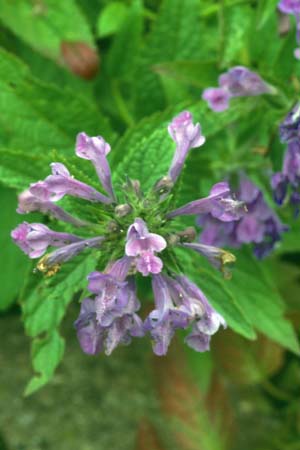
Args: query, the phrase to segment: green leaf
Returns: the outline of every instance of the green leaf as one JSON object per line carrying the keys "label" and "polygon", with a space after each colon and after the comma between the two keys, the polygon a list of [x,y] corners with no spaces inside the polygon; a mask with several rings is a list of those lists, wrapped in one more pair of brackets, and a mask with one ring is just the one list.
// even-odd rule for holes
{"label": "green leaf", "polygon": [[24,282],[24,277],[29,267],[30,263],[27,257],[23,253],[12,241],[10,234],[20,221],[20,217],[16,212],[17,201],[15,191],[7,188],[0,187],[0,208],[2,212],[0,240],[1,254],[2,266],[1,264],[0,279],[1,290],[0,301],[0,311],[5,309],[11,305],[15,300]]}
{"label": "green leaf", "polygon": [[59,336],[58,332],[55,330],[43,339],[38,338],[33,341],[32,350],[32,359],[33,367],[36,373],[27,385],[24,394],[27,396],[38,390],[48,382],[52,377],[56,368],[63,356],[65,345],[63,338]]}
{"label": "green leaf", "polygon": [[41,2],[33,2],[29,0],[15,0],[13,1],[4,1],[0,3],[0,20],[18,36],[38,51],[48,57],[59,60],[60,56],[60,46],[62,41],[76,41],[84,42],[93,46],[93,38],[88,24],[74,0],[66,0],[62,2],[57,2],[57,0],[44,0]]}
{"label": "green leaf", "polygon": [[55,86],[40,82],[31,76],[29,69],[19,60],[4,50],[0,50],[0,107],[6,113],[1,115],[0,120],[1,131],[0,140],[5,143],[5,147],[9,147],[15,149],[30,150],[31,154],[47,153],[54,148],[66,155],[74,154],[74,146],[76,135],[79,131],[85,131],[89,134],[96,135],[100,133],[108,140],[113,139],[114,135],[110,126],[95,104],[90,99],[86,99],[66,88],[61,90]]}
{"label": "green leaf", "polygon": [[185,60],[181,61],[164,62],[153,66],[153,71],[158,74],[162,77],[171,78],[177,81],[188,85],[193,86],[200,88],[205,88],[211,84],[216,82],[218,74],[216,63],[215,61]]}
{"label": "green leaf", "polygon": [[101,12],[99,16],[97,26],[98,36],[101,38],[108,36],[115,33],[119,30],[125,19],[128,11],[127,5],[121,2],[117,1],[113,1],[106,5],[106,6]]}
{"label": "green leaf", "polygon": [[237,260],[234,271],[234,275],[230,283],[229,289],[236,298],[241,309],[255,327],[259,331],[281,345],[299,355],[299,343],[295,332],[291,323],[284,317],[285,307],[282,299],[276,287],[276,282],[268,272],[265,264],[256,260],[249,250],[244,250],[240,251],[236,251]]}
{"label": "green leaf", "polygon": [[65,264],[59,273],[48,279],[43,279],[28,297],[23,299],[22,303],[23,317],[26,331],[30,337],[34,337],[43,332],[48,332],[54,330],[60,323],[65,313],[67,306],[72,300],[75,293],[86,287],[86,278],[89,272],[93,270],[96,264],[94,257],[90,255],[82,255],[75,258],[71,261]]}
{"label": "green leaf", "polygon": [[135,76],[135,98],[136,110],[139,117],[153,113],[157,109],[163,109],[165,105],[165,95],[158,76],[153,70],[153,66],[167,61],[170,62],[180,60],[196,59],[201,56],[202,43],[201,40],[201,26],[198,14],[198,0],[164,0],[158,15],[145,46],[141,52],[140,61]]}
{"label": "green leaf", "polygon": [[250,6],[244,5],[246,6],[236,6],[225,11],[224,18],[225,23],[222,37],[224,49],[222,61],[222,66],[227,66],[237,61],[239,61],[247,65],[249,64],[249,59],[247,47],[248,47],[248,40],[251,34],[251,26],[253,22],[253,10]]}
{"label": "green leaf", "polygon": [[[64,349],[64,341],[58,334],[58,327],[65,314],[68,305],[72,300],[75,293],[86,287],[86,278],[89,272],[95,268],[96,264],[94,257],[89,254],[78,257],[63,266],[60,272],[52,278],[42,280],[35,288],[28,297],[22,299],[23,318],[26,332],[30,336],[35,338],[32,345],[32,352],[33,366],[35,371],[40,372],[40,375],[34,376],[27,386],[25,393],[28,395],[38,389],[50,380],[56,367],[62,358]],[[46,337],[42,338],[38,337],[42,333],[46,333]]]}
{"label": "green leaf", "polygon": [[143,28],[143,6],[141,0],[134,0],[122,25],[118,33],[114,38],[113,44],[109,53],[107,60],[107,69],[109,77],[114,79],[119,79],[123,78],[127,80],[131,77],[134,71],[139,50],[141,43],[141,36]]}
{"label": "green leaf", "polygon": [[261,0],[258,2],[257,13],[257,28],[259,29],[263,27],[271,15],[276,15],[277,10],[278,0]]}
{"label": "green leaf", "polygon": [[[116,154],[113,158],[113,162],[116,167],[113,172],[115,183],[119,183],[124,180],[126,175],[133,179],[139,179],[143,190],[148,189],[160,178],[166,174],[170,165],[175,149],[175,144],[168,134],[167,126],[172,120],[175,115],[185,109],[189,110],[193,114],[194,122],[200,122],[204,136],[208,139],[221,131],[227,126],[237,121],[254,109],[258,101],[257,99],[246,99],[242,102],[237,102],[230,110],[218,115],[218,120],[216,120],[216,114],[208,108],[204,102],[200,102],[190,105],[177,105],[172,109],[170,108],[164,112],[155,114],[141,121],[136,125],[128,130],[125,134],[116,144],[112,152]],[[200,164],[197,158],[197,154],[200,158],[207,157],[205,146],[198,149],[192,150],[188,158],[195,158],[191,167],[195,167],[195,161]],[[186,179],[188,184],[189,173],[186,173]]]}

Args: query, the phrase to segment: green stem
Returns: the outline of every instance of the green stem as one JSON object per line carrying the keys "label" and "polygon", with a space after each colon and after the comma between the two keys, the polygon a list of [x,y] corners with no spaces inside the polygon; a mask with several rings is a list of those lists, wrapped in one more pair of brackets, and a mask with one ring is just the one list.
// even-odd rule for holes
{"label": "green stem", "polygon": [[268,392],[271,396],[281,401],[289,402],[293,400],[293,397],[289,394],[283,391],[277,387],[268,380],[265,380],[262,384],[263,389]]}
{"label": "green stem", "polygon": [[121,94],[119,86],[119,82],[117,80],[113,80],[111,84],[111,88],[112,92],[114,98],[120,115],[123,120],[129,127],[133,126],[135,122],[128,108],[126,103],[123,98]]}

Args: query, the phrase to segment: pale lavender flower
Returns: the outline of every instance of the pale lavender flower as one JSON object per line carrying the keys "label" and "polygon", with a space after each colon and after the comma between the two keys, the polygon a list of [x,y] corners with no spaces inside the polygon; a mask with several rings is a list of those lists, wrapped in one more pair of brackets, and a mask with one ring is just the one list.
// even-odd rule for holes
{"label": "pale lavender flower", "polygon": [[53,231],[43,224],[22,222],[24,223],[17,226],[11,233],[12,240],[31,258],[39,258],[44,254],[48,247],[48,246],[61,247],[71,243],[81,241],[82,238],[72,234]]}
{"label": "pale lavender flower", "polygon": [[205,89],[202,95],[202,98],[207,101],[210,108],[216,112],[219,112],[223,111],[229,107],[229,101],[231,97],[251,96],[255,96],[263,94],[273,94],[276,92],[274,88],[268,84],[256,73],[243,66],[235,66],[223,74],[221,74],[218,80],[219,84],[218,88],[209,88]]}
{"label": "pale lavender flower", "polygon": [[278,7],[281,12],[288,14],[292,14],[297,15],[295,14],[300,14],[300,0],[282,0],[278,3]]}
{"label": "pale lavender flower", "polygon": [[82,349],[85,353],[96,354],[104,349],[106,354],[110,355],[115,348],[121,344],[126,345],[130,343],[132,337],[141,337],[144,335],[143,324],[136,312],[140,306],[139,302],[136,297],[134,281],[131,276],[125,284],[125,288],[119,292],[120,295],[127,296],[127,300],[117,314],[115,314],[104,326],[97,316],[97,298],[94,300],[88,298],[83,301],[79,317],[75,323],[78,339]]}
{"label": "pale lavender flower", "polygon": [[50,253],[45,255],[38,263],[37,268],[42,272],[48,273],[52,274],[52,269],[73,258],[83,251],[88,248],[99,248],[103,242],[105,238],[101,236],[97,237],[81,240],[77,242],[64,246]]}
{"label": "pale lavender flower", "polygon": [[71,224],[79,227],[86,226],[87,222],[81,220],[74,217],[65,211],[60,207],[51,201],[44,201],[35,196],[28,190],[26,190],[19,195],[18,200],[18,205],[17,212],[20,214],[26,214],[31,212],[38,211],[44,214],[48,214],[57,219]]}
{"label": "pale lavender flower", "polygon": [[182,215],[192,215],[209,213],[214,217],[225,222],[229,222],[240,219],[245,213],[245,209],[244,202],[233,198],[229,186],[227,182],[221,182],[214,185],[210,192],[210,196],[197,200],[193,201],[167,214],[167,218],[171,218]]}
{"label": "pale lavender flower", "polygon": [[101,136],[93,137],[89,137],[86,133],[82,132],[77,135],[76,144],[76,155],[84,159],[90,160],[93,164],[95,168],[98,175],[99,179],[102,184],[104,188],[108,193],[112,200],[115,200],[115,196],[113,190],[111,177],[111,173],[108,161],[106,156],[110,152],[111,148],[109,144]]}
{"label": "pale lavender flower", "polygon": [[247,68],[243,66],[235,66],[225,73],[219,76],[219,82],[220,88],[227,89],[231,97],[250,96],[255,96],[267,93],[272,93],[273,89],[256,73],[251,71]]}
{"label": "pale lavender flower", "polygon": [[105,204],[111,203],[111,199],[105,196],[92,187],[73,178],[67,168],[61,163],[51,163],[52,175],[49,176],[42,182],[35,183],[30,186],[30,192],[35,196],[39,198],[43,201],[58,201],[66,195],[82,198],[94,202],[107,203]]}
{"label": "pale lavender flower", "polygon": [[187,111],[184,111],[175,117],[168,127],[169,134],[176,144],[176,148],[174,156],[167,176],[175,183],[182,169],[188,153],[190,149],[198,147],[203,145],[205,141],[205,137],[201,134],[201,128],[199,123],[193,124],[193,117],[191,113]]}
{"label": "pale lavender flower", "polygon": [[207,101],[208,104],[211,109],[216,112],[221,112],[229,108],[229,101],[231,96],[228,90],[227,89],[219,88],[208,88],[203,91],[202,98]]}
{"label": "pale lavender flower", "polygon": [[141,218],[136,218],[134,223],[128,228],[127,236],[127,240],[125,248],[125,252],[127,256],[135,257],[136,265],[136,269],[145,276],[149,275],[151,273],[156,274],[161,272],[163,265],[161,259],[155,256],[155,252],[160,252],[165,248],[167,244],[164,238],[160,235],[149,232],[145,222]]}
{"label": "pale lavender flower", "polygon": [[[159,356],[166,354],[172,338],[176,330],[180,328],[185,329],[193,323],[193,329],[192,334],[188,335],[186,339],[187,344],[198,351],[205,351],[209,349],[210,336],[216,332],[221,324],[226,327],[224,319],[211,306],[201,290],[184,276],[178,276],[174,279],[164,275],[156,275],[152,277],[152,284],[154,295],[156,309],[151,312],[145,321],[145,330],[149,331],[153,340],[153,352]],[[206,345],[201,347],[199,344],[199,339],[206,340]],[[193,332],[196,338],[192,336]]]}

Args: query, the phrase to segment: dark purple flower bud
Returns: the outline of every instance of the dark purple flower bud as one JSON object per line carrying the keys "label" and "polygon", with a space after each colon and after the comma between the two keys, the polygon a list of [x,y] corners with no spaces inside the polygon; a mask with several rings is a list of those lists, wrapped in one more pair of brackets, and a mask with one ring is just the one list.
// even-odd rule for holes
{"label": "dark purple flower bud", "polygon": [[280,138],[282,142],[288,142],[294,140],[300,139],[300,103],[297,103],[292,110],[288,113],[286,117],[281,124],[280,123],[279,130]]}
{"label": "dark purple flower bud", "polygon": [[76,144],[76,155],[84,159],[90,160],[93,164],[95,168],[98,175],[99,179],[103,186],[110,196],[112,200],[115,200],[112,184],[110,168],[107,159],[107,155],[111,149],[109,144],[100,136],[94,137],[89,137],[86,133],[82,132],[77,135]]}
{"label": "dark purple flower bud", "polygon": [[227,89],[221,88],[208,88],[206,89],[205,89],[202,95],[202,99],[204,99],[208,104],[211,109],[216,112],[221,112],[229,108],[229,101],[231,96]]}
{"label": "dark purple flower bud", "polygon": [[73,242],[82,241],[83,238],[67,233],[54,232],[46,226],[42,224],[36,223],[31,224],[24,222],[11,232],[11,236],[16,244],[31,258],[38,258],[43,255],[49,246],[61,247]]}
{"label": "dark purple flower bud", "polygon": [[85,298],[82,302],[79,316],[74,325],[77,331],[77,336],[81,347],[84,353],[94,355],[100,353],[103,349],[103,344],[105,332],[103,328],[97,323],[96,319],[95,306],[95,302],[89,298]]}
{"label": "dark purple flower bud", "polygon": [[201,128],[198,122],[195,126],[193,123],[193,117],[191,113],[187,111],[184,111],[175,117],[168,127],[169,134],[176,144],[176,150],[168,174],[169,178],[175,183],[183,167],[185,160],[190,149],[198,147],[204,144],[206,138],[201,133]]}
{"label": "dark purple flower bud", "polygon": [[51,166],[52,170],[52,174],[46,178],[44,182],[33,183],[30,187],[30,192],[35,196],[39,198],[43,201],[58,201],[66,195],[82,198],[94,202],[111,203],[111,199],[105,196],[90,186],[77,180],[72,177],[66,167],[60,163],[52,163]]}
{"label": "dark purple flower bud", "polygon": [[220,248],[208,245],[197,243],[184,243],[180,246],[191,249],[199,253],[208,259],[208,260],[212,265],[223,273],[225,278],[231,278],[231,273],[227,266],[225,265],[229,264],[233,264],[236,260],[235,256],[231,253]]}
{"label": "dark purple flower bud", "polygon": [[275,89],[269,85],[256,73],[251,71],[247,68],[242,66],[237,66],[232,68],[227,72],[223,74],[219,77],[219,83],[220,87],[227,90],[232,97],[247,96],[255,96],[260,95],[266,93],[271,94],[275,92]]}
{"label": "dark purple flower bud", "polygon": [[240,219],[245,213],[245,205],[243,201],[239,201],[232,198],[229,186],[227,182],[221,182],[213,186],[208,197],[191,202],[167,214],[168,219],[174,217],[181,215],[189,215],[210,213],[214,217],[222,221],[226,222]]}
{"label": "dark purple flower bud", "polygon": [[51,275],[53,268],[58,267],[63,263],[68,261],[83,251],[87,248],[99,248],[104,240],[105,238],[101,236],[98,237],[90,238],[73,243],[60,248],[51,253],[44,256],[39,262],[37,266],[38,270],[46,273]]}
{"label": "dark purple flower bud", "polygon": [[278,3],[278,7],[280,11],[286,14],[292,14],[297,15],[295,14],[300,14],[300,0],[282,0]]}
{"label": "dark purple flower bud", "polygon": [[50,201],[44,201],[34,195],[28,189],[19,195],[18,199],[19,201],[17,211],[20,214],[26,214],[30,212],[38,211],[45,214],[49,214],[55,218],[62,221],[69,223],[73,225],[81,227],[87,225],[86,222],[76,218],[72,216],[61,208]]}

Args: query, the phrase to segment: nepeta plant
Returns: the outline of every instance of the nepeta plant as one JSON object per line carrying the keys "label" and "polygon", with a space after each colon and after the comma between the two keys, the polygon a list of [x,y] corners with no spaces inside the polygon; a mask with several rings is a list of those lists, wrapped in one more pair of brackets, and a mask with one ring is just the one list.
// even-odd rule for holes
{"label": "nepeta plant", "polygon": [[[80,313],[75,325],[80,344],[84,352],[94,354],[103,351],[108,355],[120,344],[128,344],[132,337],[141,337],[149,333],[153,341],[153,350],[158,355],[164,355],[176,330],[192,327],[192,331],[186,336],[186,344],[198,351],[208,350],[211,335],[217,331],[220,325],[226,326],[225,320],[209,303],[203,292],[185,276],[176,251],[178,247],[193,250],[205,257],[215,267],[228,275],[225,265],[235,260],[233,255],[219,248],[195,242],[196,233],[193,228],[179,230],[175,218],[187,215],[210,215],[217,220],[229,224],[240,219],[245,215],[244,201],[235,200],[231,195],[228,183],[222,182],[213,186],[208,197],[195,200],[178,208],[172,209],[172,192],[190,150],[204,144],[205,139],[201,132],[200,123],[193,124],[192,116],[188,111],[184,111],[172,120],[168,128],[170,136],[176,145],[174,156],[167,174],[155,184],[149,192],[144,194],[139,181],[128,179],[122,187],[122,195],[114,192],[107,156],[111,148],[101,136],[91,138],[84,133],[77,135],[76,154],[79,158],[91,160],[105,194],[74,178],[62,163],[51,163],[52,174],[42,181],[32,184],[28,191],[20,195],[18,213],[37,211],[49,214],[60,220],[80,228],[80,235],[53,231],[43,224],[23,222],[12,233],[13,241],[31,258],[41,258],[36,267],[47,276],[55,275],[61,265],[87,249],[101,252],[101,261],[105,261],[102,271],[94,271],[88,275],[88,290],[91,295],[82,301]],[[72,216],[55,203],[66,196],[77,197],[95,205],[95,217],[91,223]],[[138,274],[151,277],[155,307],[143,321],[138,313],[143,301],[137,299],[136,278]],[[46,253],[48,247],[58,247],[53,252]],[[101,210],[105,212],[104,220],[100,219]]]}

